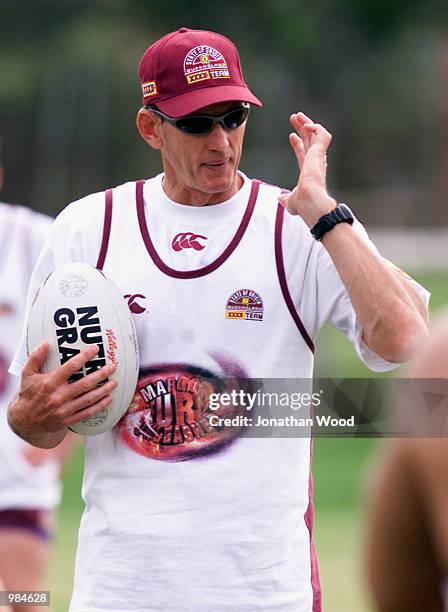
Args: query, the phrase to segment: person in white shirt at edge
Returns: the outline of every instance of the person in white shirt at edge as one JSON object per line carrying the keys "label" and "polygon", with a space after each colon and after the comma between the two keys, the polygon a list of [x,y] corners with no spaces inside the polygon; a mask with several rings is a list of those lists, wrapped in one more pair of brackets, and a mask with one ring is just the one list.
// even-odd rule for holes
{"label": "person in white shirt at edge", "polygon": [[[62,444],[51,450],[40,449],[30,445],[13,433],[7,424],[7,408],[10,401],[17,394],[19,381],[16,377],[8,375],[7,370],[21,335],[25,313],[25,298],[32,270],[53,222],[52,218],[21,206],[0,202],[0,240],[1,250],[0,273],[0,502],[0,583],[7,591],[40,590],[50,556],[54,524],[54,516],[61,494],[59,479],[61,468],[77,441],[73,434],[67,435]],[[12,607],[14,612],[29,611],[30,607],[18,603]],[[4,182],[4,170],[0,161],[0,192]]]}
{"label": "person in white shirt at edge", "polygon": [[[133,402],[117,426],[104,434],[86,439],[86,465],[82,492],[86,506],[80,528],[71,611],[84,612],[135,610],[206,611],[320,611],[322,603],[312,535],[311,439],[256,439],[220,432],[209,425],[203,399],[204,381],[228,377],[312,378],[314,339],[327,321],[348,335],[361,359],[375,371],[387,370],[410,358],[427,336],[427,291],[381,257],[347,207],[339,208],[326,189],[326,154],[332,135],[302,112],[292,114],[290,144],[298,161],[299,181],[290,193],[249,178],[238,169],[249,105],[262,106],[243,80],[237,50],[231,41],[217,33],[182,28],[153,43],[145,52],[139,66],[144,106],[138,111],[137,125],[142,138],[161,154],[164,173],[151,179],[129,183],[73,202],[59,215],[42,253],[29,289],[30,300],[48,272],[68,261],[85,261],[103,270],[121,289],[133,313],[138,337],[141,369]],[[95,357],[95,348],[87,349],[51,373],[40,373],[48,348],[46,341],[27,358],[23,341],[15,356],[11,371],[22,376],[20,395],[10,404],[9,421],[15,432],[34,445],[49,449],[61,443],[70,425],[99,413],[110,403],[114,381],[98,384],[114,371],[110,364],[76,383],[66,384],[69,376]]]}

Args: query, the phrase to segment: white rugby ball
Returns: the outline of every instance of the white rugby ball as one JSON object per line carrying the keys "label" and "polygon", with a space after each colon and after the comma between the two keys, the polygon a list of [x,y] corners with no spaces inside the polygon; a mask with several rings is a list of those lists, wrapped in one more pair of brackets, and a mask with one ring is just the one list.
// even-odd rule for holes
{"label": "white rugby ball", "polygon": [[86,436],[100,434],[116,425],[131,403],[137,382],[139,365],[137,339],[133,319],[127,303],[118,288],[100,271],[85,263],[77,262],[61,266],[48,276],[36,295],[29,314],[27,329],[27,348],[29,354],[46,339],[50,345],[49,351],[43,370],[49,372],[57,368],[89,345],[96,344],[100,347],[99,353],[70,379],[77,380],[111,362],[118,368],[110,378],[116,380],[118,384],[112,393],[113,399],[108,408],[93,417],[75,424],[70,427],[75,432]]}

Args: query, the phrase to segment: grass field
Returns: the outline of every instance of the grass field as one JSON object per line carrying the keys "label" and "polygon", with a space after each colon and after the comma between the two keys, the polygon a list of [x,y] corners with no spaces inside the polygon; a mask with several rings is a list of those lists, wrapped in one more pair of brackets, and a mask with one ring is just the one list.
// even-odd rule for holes
{"label": "grass field", "polygon": [[[313,458],[316,518],[315,523],[315,537],[324,596],[324,607],[327,612],[370,612],[362,585],[361,559],[362,555],[362,514],[361,509],[362,487],[368,478],[365,476],[371,459],[378,450],[377,441],[372,439],[320,439],[315,440]],[[78,525],[82,509],[80,486],[82,474],[82,450],[76,453],[66,470],[64,477],[64,493],[59,515],[59,525],[53,559],[47,583],[52,592],[52,609],[56,612],[66,612],[71,591],[73,566]],[[318,344],[318,356],[315,368],[334,377],[365,376],[373,375],[356,359],[351,346],[341,334],[329,329],[323,332]],[[431,307],[435,312],[448,303],[448,288],[447,275],[439,274],[414,275],[420,282],[432,292]]]}

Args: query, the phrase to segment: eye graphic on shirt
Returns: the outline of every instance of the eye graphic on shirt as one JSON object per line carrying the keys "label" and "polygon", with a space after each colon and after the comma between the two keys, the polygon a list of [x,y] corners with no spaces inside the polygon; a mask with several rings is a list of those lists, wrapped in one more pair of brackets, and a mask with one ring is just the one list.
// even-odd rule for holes
{"label": "eye graphic on shirt", "polygon": [[190,232],[186,232],[184,233],[179,233],[174,237],[171,245],[174,251],[178,252],[184,249],[192,248],[197,251],[203,250],[207,246],[200,241],[206,241],[208,237]]}
{"label": "eye graphic on shirt", "polygon": [[[131,405],[117,426],[119,438],[133,451],[145,457],[165,461],[183,461],[218,452],[241,436],[247,424],[241,417],[247,414],[246,407],[237,404],[220,401],[221,394],[252,390],[251,383],[246,372],[236,362],[217,355],[215,359],[222,369],[221,376],[202,368],[185,364],[162,364],[140,369],[139,379]],[[237,421],[231,425],[219,421],[220,418],[232,419],[236,417]]]}

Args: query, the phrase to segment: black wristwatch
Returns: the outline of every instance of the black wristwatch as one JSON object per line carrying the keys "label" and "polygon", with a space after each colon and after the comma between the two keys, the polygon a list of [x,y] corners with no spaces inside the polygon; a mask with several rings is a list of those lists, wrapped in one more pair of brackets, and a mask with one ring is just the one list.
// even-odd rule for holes
{"label": "black wristwatch", "polygon": [[314,238],[319,241],[322,240],[323,236],[335,226],[340,223],[346,222],[352,225],[354,221],[354,217],[349,208],[344,204],[339,204],[336,208],[327,214],[323,215],[310,231]]}

